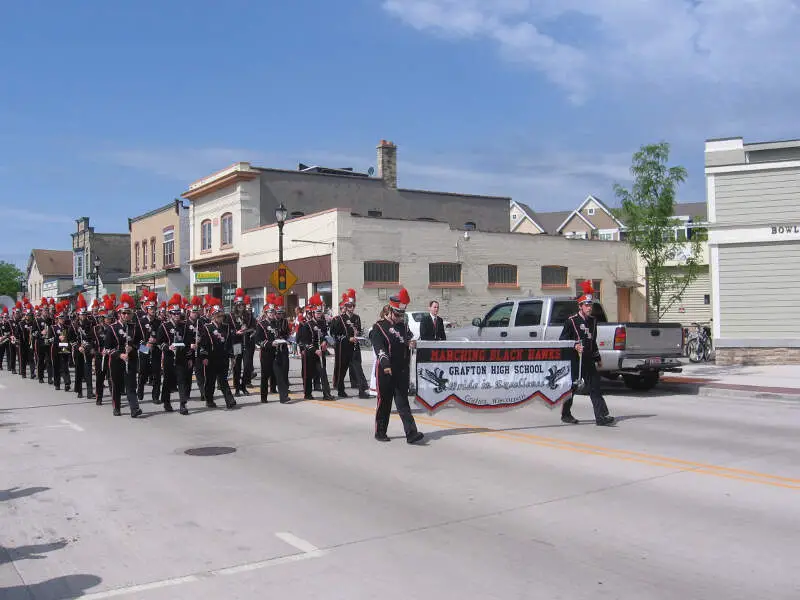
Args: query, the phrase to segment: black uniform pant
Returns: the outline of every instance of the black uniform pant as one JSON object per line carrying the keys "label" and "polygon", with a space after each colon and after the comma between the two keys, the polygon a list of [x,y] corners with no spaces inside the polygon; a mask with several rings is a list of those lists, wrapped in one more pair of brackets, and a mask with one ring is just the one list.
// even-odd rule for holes
{"label": "black uniform pant", "polygon": [[4,358],[8,355],[9,370],[11,370],[11,366],[12,362],[11,357],[11,353],[9,352],[10,344],[7,340],[6,342],[0,343],[0,371],[3,367]]}
{"label": "black uniform pant", "polygon": [[75,390],[78,394],[82,393],[84,382],[86,387],[87,396],[92,396],[92,384],[91,361],[91,356],[77,350],[74,352],[75,374]]}
{"label": "black uniform pant", "polygon": [[246,350],[244,344],[240,344],[241,348],[241,352],[233,356],[233,380],[235,391],[239,392],[244,390],[245,384],[243,380],[243,369],[244,357]]}
{"label": "black uniform pant", "polygon": [[60,351],[58,346],[54,344],[51,347],[51,361],[53,366],[54,380],[54,385],[56,389],[60,389],[62,378],[63,380],[65,389],[69,390],[71,386],[71,380],[69,366],[70,353],[65,353]]}
{"label": "black uniform pant", "polygon": [[37,342],[36,347],[36,361],[37,375],[40,382],[43,382],[45,370],[46,369],[48,379],[48,383],[52,383],[53,377],[53,366],[51,358],[51,344],[46,345],[40,342]]}
{"label": "black uniform pant", "polygon": [[253,342],[251,337],[248,337],[246,342],[243,346],[243,366],[244,370],[243,377],[243,388],[249,386],[252,382],[254,371],[254,363],[255,343]]}
{"label": "black uniform pant", "polygon": [[138,379],[137,388],[137,398],[141,401],[144,397],[144,388],[146,383],[150,377],[152,372],[151,359],[152,354],[143,354],[139,353],[139,360]]}
{"label": "black uniform pant", "polygon": [[162,378],[162,353],[160,348],[152,347],[149,357],[150,367],[150,373],[152,380],[152,391],[151,396],[154,404],[160,404],[161,400],[160,396],[161,392]]}
{"label": "black uniform pant", "polygon": [[[270,389],[270,379],[276,382],[277,388],[279,394],[280,402],[284,403],[289,401],[288,381],[285,377],[283,364],[282,361],[284,357],[288,362],[288,352],[284,349],[271,349],[267,350],[262,348],[260,352],[261,383],[260,388],[261,400],[267,400]],[[272,377],[268,378],[269,373]]]}
{"label": "black uniform pant", "polygon": [[7,347],[8,362],[10,370],[15,374],[17,370],[18,347],[10,342],[8,342]]}
{"label": "black uniform pant", "polygon": [[[596,421],[600,421],[604,417],[608,415],[609,411],[604,398],[600,390],[600,377],[594,363],[590,361],[584,361],[582,375],[592,403]],[[571,416],[571,411],[574,399],[573,395],[562,404],[562,417]],[[578,366],[577,361],[573,361],[573,366],[574,372],[578,372]]]}
{"label": "black uniform pant", "polygon": [[218,356],[212,355],[208,357],[208,363],[205,367],[205,396],[206,402],[213,402],[215,386],[221,390],[227,406],[230,407],[235,405],[235,401],[228,381],[230,360],[227,355]]}
{"label": "black uniform pant", "polygon": [[36,379],[36,346],[33,347],[27,346],[22,349],[21,367],[24,362],[22,369],[23,376],[29,368],[30,374],[30,379]]}
{"label": "black uniform pant", "polygon": [[302,375],[304,387],[304,395],[307,399],[312,397],[315,379],[320,381],[324,398],[330,398],[331,392],[326,370],[325,356],[323,352],[319,355],[312,349],[302,351]]}
{"label": "black uniform pant", "polygon": [[95,386],[96,401],[101,402],[104,394],[105,382],[108,377],[108,358],[99,350],[94,356]]}
{"label": "black uniform pant", "polygon": [[408,376],[401,374],[385,374],[377,361],[376,363],[378,392],[375,425],[375,435],[386,435],[388,428],[393,402],[401,419],[407,440],[417,433],[417,427],[408,400]]}
{"label": "black uniform pant", "polygon": [[[201,400],[206,400],[205,389],[206,373],[206,369],[203,364],[202,360],[196,358],[194,366],[194,372],[197,382],[199,393],[200,391]],[[188,388],[191,389],[191,386]]]}
{"label": "black uniform pant", "polygon": [[124,392],[126,395],[131,415],[139,410],[139,402],[136,394],[137,382],[137,361],[133,358],[129,358],[127,363],[116,355],[109,358],[110,383],[113,407],[115,411],[121,410],[121,397]]}
{"label": "black uniform pant", "polygon": [[188,400],[188,394],[186,386],[186,372],[191,372],[185,358],[176,358],[174,353],[168,351],[162,353],[163,373],[163,379],[160,398],[166,409],[170,406],[170,399],[173,388],[177,387],[180,404],[185,405]]}
{"label": "black uniform pant", "polygon": [[361,350],[360,345],[354,346],[352,355],[349,366],[349,375],[351,388],[357,388],[361,394],[369,391],[369,383],[367,380],[363,371]]}
{"label": "black uniform pant", "polygon": [[333,383],[340,395],[345,395],[345,378],[349,370],[354,351],[353,343],[348,339],[344,339],[337,342],[334,360]]}

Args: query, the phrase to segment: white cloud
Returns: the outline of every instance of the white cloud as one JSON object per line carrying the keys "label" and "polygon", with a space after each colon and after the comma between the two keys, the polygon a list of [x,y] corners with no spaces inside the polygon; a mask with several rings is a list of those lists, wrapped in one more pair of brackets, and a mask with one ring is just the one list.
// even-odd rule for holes
{"label": "white cloud", "polygon": [[[504,57],[527,63],[565,91],[572,101],[581,102],[594,93],[608,94],[612,83],[687,90],[696,96],[744,89],[765,92],[800,88],[796,72],[797,57],[800,52],[800,7],[796,0],[386,0],[382,5],[388,13],[419,30],[459,39],[488,40],[496,44]],[[579,17],[591,26],[588,34],[570,35],[569,21]]]}

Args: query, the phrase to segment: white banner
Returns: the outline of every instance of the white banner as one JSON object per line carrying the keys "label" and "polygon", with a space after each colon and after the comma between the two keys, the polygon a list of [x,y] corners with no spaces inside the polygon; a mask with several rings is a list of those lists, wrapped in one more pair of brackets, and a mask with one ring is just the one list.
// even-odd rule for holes
{"label": "white banner", "polygon": [[518,408],[538,399],[551,409],[571,396],[573,383],[572,364],[574,342],[453,342],[418,342],[416,358],[416,402],[432,414],[450,404],[469,410],[492,411]]}

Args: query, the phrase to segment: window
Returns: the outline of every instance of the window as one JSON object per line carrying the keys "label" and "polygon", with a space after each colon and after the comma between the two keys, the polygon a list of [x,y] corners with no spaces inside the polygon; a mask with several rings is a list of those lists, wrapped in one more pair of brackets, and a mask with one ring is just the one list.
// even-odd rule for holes
{"label": "window", "polygon": [[175,264],[174,251],[174,228],[170,227],[163,230],[163,266],[166,268]]}
{"label": "window", "polygon": [[594,207],[591,207],[587,208],[587,215],[590,216],[594,216],[595,214],[595,209]]}
{"label": "window", "polygon": [[553,304],[552,314],[548,325],[555,326],[563,325],[566,321],[567,318],[577,313],[578,309],[576,301],[558,301]]}
{"label": "window", "polygon": [[135,270],[137,273],[140,269],[140,246],[139,242],[135,242],[135,249],[134,253],[135,257]]}
{"label": "window", "polygon": [[148,244],[147,240],[142,240],[142,269],[147,271],[148,265]]}
{"label": "window", "polygon": [[568,288],[568,271],[567,267],[559,266],[541,266],[541,284],[542,288]]}
{"label": "window", "polygon": [[210,220],[206,220],[201,223],[201,251],[208,251],[211,249],[212,239],[212,225]]}
{"label": "window", "polygon": [[461,263],[433,263],[429,265],[429,283],[432,285],[451,285],[455,284],[460,285],[462,281],[461,276]]}
{"label": "window", "polygon": [[382,211],[376,210],[369,210],[368,213],[368,217],[382,217]]}
{"label": "window", "polygon": [[[592,280],[592,287],[595,291],[595,302],[601,302],[602,280]],[[586,280],[582,279],[575,279],[575,291],[576,297],[582,294],[581,283]]]}
{"label": "window", "polygon": [[387,284],[395,284],[399,282],[399,263],[395,262],[377,261],[364,261],[364,284],[374,284],[378,283]]}
{"label": "window", "polygon": [[151,268],[155,269],[157,264],[156,257],[156,238],[152,237],[150,241],[151,253],[151,260],[150,264]]}
{"label": "window", "polygon": [[599,239],[605,241],[613,241],[613,233],[610,233],[602,232],[600,233],[599,234]]}
{"label": "window", "polygon": [[224,247],[232,245],[233,241],[233,218],[231,213],[226,213],[221,218],[221,246]]}
{"label": "window", "polygon": [[78,279],[83,277],[83,254],[81,251],[80,253],[76,253],[75,258],[75,275]]}
{"label": "window", "polygon": [[703,304],[706,305],[710,305],[710,295],[708,294],[704,294],[703,300]]}
{"label": "window", "polygon": [[512,303],[499,305],[489,312],[485,318],[484,327],[509,327],[510,319],[513,307]]}
{"label": "window", "polygon": [[513,287],[517,287],[518,283],[517,278],[517,266],[515,265],[498,264],[492,265],[488,265],[488,280],[489,286]]}
{"label": "window", "polygon": [[464,228],[466,231],[472,231],[476,230],[476,223],[471,221],[469,221],[465,223]]}
{"label": "window", "polygon": [[543,306],[543,302],[539,301],[529,301],[527,302],[521,302],[518,306],[517,313],[515,319],[515,326],[538,326],[541,321]]}
{"label": "window", "polygon": [[305,216],[305,213],[301,211],[292,211],[289,218],[293,219]]}

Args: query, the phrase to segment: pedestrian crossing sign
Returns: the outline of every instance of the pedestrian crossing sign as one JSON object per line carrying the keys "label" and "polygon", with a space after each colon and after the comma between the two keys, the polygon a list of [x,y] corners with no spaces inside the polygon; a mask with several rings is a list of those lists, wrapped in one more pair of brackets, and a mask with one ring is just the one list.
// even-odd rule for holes
{"label": "pedestrian crossing sign", "polygon": [[270,278],[270,282],[280,295],[285,295],[294,286],[297,281],[297,277],[285,264],[281,263],[273,272]]}

